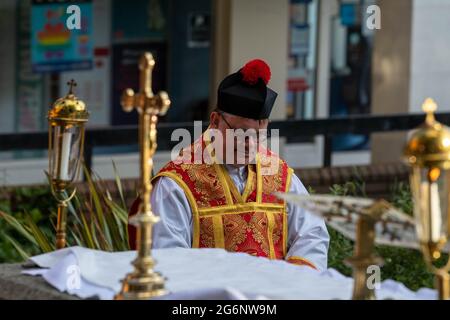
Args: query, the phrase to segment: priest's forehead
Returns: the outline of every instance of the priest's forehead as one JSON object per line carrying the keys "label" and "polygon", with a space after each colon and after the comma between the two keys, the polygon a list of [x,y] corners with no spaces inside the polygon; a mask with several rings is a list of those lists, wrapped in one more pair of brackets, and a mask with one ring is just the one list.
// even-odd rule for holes
{"label": "priest's forehead", "polygon": [[234,128],[247,129],[264,128],[268,125],[269,121],[269,119],[261,119],[259,120],[248,118],[243,117],[231,114],[225,112],[221,112],[226,118],[226,119]]}

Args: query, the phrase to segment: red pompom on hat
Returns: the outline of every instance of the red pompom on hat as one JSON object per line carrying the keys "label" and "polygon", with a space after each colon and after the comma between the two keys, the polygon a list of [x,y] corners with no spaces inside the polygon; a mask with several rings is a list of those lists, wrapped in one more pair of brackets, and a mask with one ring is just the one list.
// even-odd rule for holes
{"label": "red pompom on hat", "polygon": [[255,85],[260,78],[266,85],[270,82],[271,74],[270,68],[267,63],[260,59],[255,59],[246,63],[240,71],[242,75],[242,80],[246,83],[251,85]]}

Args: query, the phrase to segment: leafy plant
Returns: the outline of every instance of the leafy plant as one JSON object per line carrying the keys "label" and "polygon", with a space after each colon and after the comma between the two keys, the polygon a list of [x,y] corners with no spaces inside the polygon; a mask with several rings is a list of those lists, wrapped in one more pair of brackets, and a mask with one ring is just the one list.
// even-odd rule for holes
{"label": "leafy plant", "polygon": [[[20,225],[24,224],[27,217],[31,218],[38,227],[46,234],[52,234],[52,226],[50,222],[50,213],[56,209],[50,192],[50,188],[44,187],[37,188],[31,187],[7,188],[4,187],[0,189],[0,212],[4,213],[7,212],[9,216],[17,220]],[[0,251],[0,262],[6,262],[19,261],[23,259],[21,255],[17,249],[19,244],[23,247],[27,247],[26,251],[33,255],[42,252],[32,245],[29,240],[21,235],[10,223],[8,223],[6,218],[0,218]]]}
{"label": "leafy plant", "polygon": [[400,209],[405,213],[411,215],[413,214],[413,204],[411,192],[409,184],[402,182],[395,182],[391,188],[391,197],[390,202],[396,207]]}
{"label": "leafy plant", "polygon": [[337,270],[344,275],[348,276],[352,276],[352,269],[344,263],[346,259],[352,256],[354,243],[343,235],[334,229],[329,226],[327,226],[330,237],[330,244],[328,252],[328,267],[333,268]]}
{"label": "leafy plant", "polygon": [[[67,240],[68,246],[79,246],[106,251],[121,251],[129,249],[127,227],[128,215],[125,203],[121,181],[114,164],[115,180],[120,199],[119,203],[114,201],[104,182],[94,173],[89,172],[84,167],[84,173],[88,184],[89,195],[78,194],[68,203]],[[13,214],[0,210],[0,217],[10,228],[9,232],[5,233],[3,237],[9,245],[13,247],[22,259],[40,253],[49,252],[55,250],[55,224],[40,224],[41,211],[36,209],[28,211],[25,207],[23,213]],[[50,208],[50,220],[56,221],[55,206]]]}
{"label": "leafy plant", "polygon": [[361,177],[360,173],[358,172],[357,168],[354,168],[353,176],[352,180],[348,181],[341,185],[335,183],[330,189],[330,193],[334,195],[344,196],[348,196],[367,197],[367,194],[365,188],[365,183]]}

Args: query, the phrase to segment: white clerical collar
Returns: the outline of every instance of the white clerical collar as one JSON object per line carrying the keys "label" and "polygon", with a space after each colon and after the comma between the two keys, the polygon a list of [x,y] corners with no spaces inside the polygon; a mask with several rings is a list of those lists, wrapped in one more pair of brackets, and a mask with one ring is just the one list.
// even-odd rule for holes
{"label": "white clerical collar", "polygon": [[245,177],[247,172],[247,166],[243,165],[245,166],[235,167],[236,166],[228,165],[226,164],[225,166],[230,175],[238,175],[241,177]]}

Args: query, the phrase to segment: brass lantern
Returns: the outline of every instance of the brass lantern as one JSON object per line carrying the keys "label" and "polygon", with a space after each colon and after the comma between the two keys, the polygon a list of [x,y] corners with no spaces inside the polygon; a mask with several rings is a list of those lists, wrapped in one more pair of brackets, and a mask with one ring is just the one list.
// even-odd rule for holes
{"label": "brass lantern", "polygon": [[416,231],[421,246],[425,261],[430,269],[436,276],[436,282],[439,298],[446,300],[450,298],[450,280],[449,276],[450,262],[443,268],[437,268],[434,263],[441,257],[443,249],[447,245],[450,228],[448,216],[449,207],[450,159],[450,128],[436,121],[434,114],[438,105],[430,98],[423,103],[423,109],[426,114],[425,123],[412,133],[404,151],[405,160],[411,167],[410,182],[414,205],[414,213],[416,224]]}
{"label": "brass lantern", "polygon": [[49,131],[49,177],[51,181],[51,189],[54,196],[58,202],[58,211],[56,231],[56,249],[64,248],[66,244],[66,213],[67,204],[75,194],[76,190],[70,191],[72,184],[79,174],[81,159],[83,155],[83,151],[85,131],[85,124],[88,120],[89,116],[85,103],[77,98],[73,92],[73,87],[77,85],[72,79],[68,84],[70,88],[68,94],[64,97],[57,100],[48,113]]}

